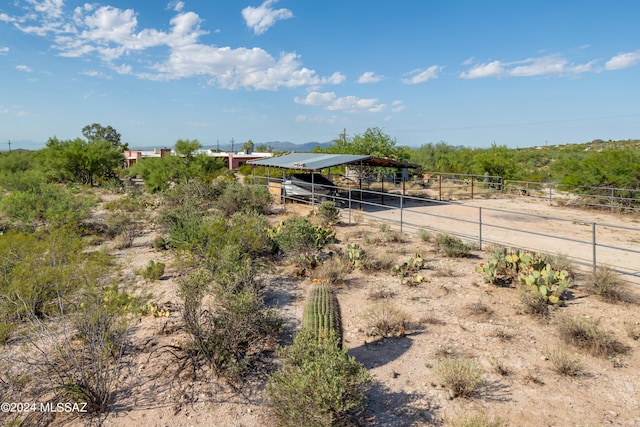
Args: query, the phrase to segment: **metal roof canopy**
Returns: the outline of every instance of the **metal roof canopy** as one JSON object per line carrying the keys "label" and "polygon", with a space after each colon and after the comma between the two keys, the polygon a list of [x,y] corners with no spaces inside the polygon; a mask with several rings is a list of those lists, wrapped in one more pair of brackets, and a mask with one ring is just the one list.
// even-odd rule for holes
{"label": "metal roof canopy", "polygon": [[264,159],[247,161],[247,164],[254,166],[263,166],[290,169],[312,171],[317,171],[336,166],[356,163],[369,166],[384,167],[407,168],[415,168],[419,166],[398,161],[397,160],[364,155],[335,154],[315,153],[291,153],[286,155]]}

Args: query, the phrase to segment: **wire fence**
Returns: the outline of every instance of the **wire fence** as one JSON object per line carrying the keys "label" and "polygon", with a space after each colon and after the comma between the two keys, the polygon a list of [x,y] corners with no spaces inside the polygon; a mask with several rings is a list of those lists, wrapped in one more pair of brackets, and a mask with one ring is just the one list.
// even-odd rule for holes
{"label": "wire fence", "polygon": [[[394,224],[403,232],[415,234],[422,230],[453,235],[476,243],[481,251],[492,245],[546,253],[565,257],[579,265],[594,270],[600,265],[606,265],[632,282],[640,283],[640,228],[624,225],[538,214],[471,205],[449,200],[410,195],[398,185],[388,187],[386,191],[338,186],[312,185],[297,194],[287,191],[282,179],[266,178],[253,181],[269,187],[271,192],[285,204],[295,202],[309,203],[313,206],[326,200],[333,200],[342,211],[343,220],[350,224],[356,222],[356,217],[365,217],[373,221],[382,221]],[[504,194],[504,187],[512,183],[500,182],[501,189],[487,187],[497,193]],[[585,218],[594,216],[585,212]],[[530,195],[522,197],[539,197]]]}

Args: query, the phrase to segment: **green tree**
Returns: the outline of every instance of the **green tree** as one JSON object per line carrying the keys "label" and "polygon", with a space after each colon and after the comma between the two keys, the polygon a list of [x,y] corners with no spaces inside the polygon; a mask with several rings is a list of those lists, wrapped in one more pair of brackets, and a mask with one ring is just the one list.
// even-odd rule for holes
{"label": "green tree", "polygon": [[179,139],[175,145],[175,151],[177,154],[185,159],[186,163],[189,163],[195,156],[197,151],[203,147],[198,140],[187,140]]}
{"label": "green tree", "polygon": [[127,144],[121,144],[121,134],[116,131],[113,127],[109,126],[104,127],[97,123],[94,123],[83,127],[82,132],[83,136],[90,142],[103,141],[108,141],[115,149],[127,149]]}
{"label": "green tree", "polygon": [[379,127],[369,128],[361,135],[357,134],[351,139],[340,137],[335,140],[333,145],[324,150],[326,152],[340,154],[369,155],[379,157],[389,157],[401,161],[406,161],[409,157],[409,150],[403,147],[396,147],[397,142],[396,139],[385,133]]}
{"label": "green tree", "polygon": [[61,141],[54,137],[49,139],[46,148],[41,151],[41,158],[46,169],[48,177],[60,181],[73,181],[93,185],[96,178],[113,178],[115,169],[123,162],[123,154],[108,141],[104,140],[86,141],[79,138],[73,140]]}
{"label": "green tree", "polygon": [[249,153],[254,151],[255,145],[251,139],[247,140],[242,146],[242,151],[246,152],[250,152]]}

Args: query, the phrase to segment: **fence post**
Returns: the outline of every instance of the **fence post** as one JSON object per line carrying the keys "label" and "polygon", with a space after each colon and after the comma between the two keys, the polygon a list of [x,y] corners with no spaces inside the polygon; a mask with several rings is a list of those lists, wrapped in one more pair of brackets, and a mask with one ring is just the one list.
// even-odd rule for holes
{"label": "fence post", "polygon": [[614,188],[611,188],[611,192],[610,207],[610,212],[614,213],[614,202],[615,192]]}
{"label": "fence post", "polygon": [[442,198],[442,175],[440,175],[438,176],[439,186],[439,199],[441,202]]}
{"label": "fence post", "polygon": [[482,211],[482,207],[480,207],[478,208],[479,212],[479,250],[482,251]]}
{"label": "fence post", "polygon": [[592,249],[593,253],[592,257],[593,261],[593,272],[595,273],[597,268],[596,249],[597,245],[596,240],[596,224],[594,221],[592,224]]}
{"label": "fence post", "polygon": [[474,178],[472,175],[471,180],[471,199],[475,198],[474,197]]}
{"label": "fence post", "polygon": [[403,201],[404,197],[401,193],[400,198],[400,231],[402,234],[403,230]]}

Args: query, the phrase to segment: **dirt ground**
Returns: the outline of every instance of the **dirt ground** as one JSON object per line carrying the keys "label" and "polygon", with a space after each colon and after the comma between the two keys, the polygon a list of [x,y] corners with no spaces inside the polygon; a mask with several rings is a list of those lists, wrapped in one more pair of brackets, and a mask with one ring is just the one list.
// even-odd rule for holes
{"label": "dirt ground", "polygon": [[[342,247],[354,243],[386,253],[400,262],[417,253],[423,254],[428,265],[421,273],[430,281],[409,287],[386,271],[374,272],[351,271],[337,291],[342,311],[345,347],[373,376],[374,384],[367,394],[368,402],[364,423],[373,426],[417,426],[453,423],[466,415],[481,413],[488,418],[498,418],[507,426],[640,426],[640,342],[625,331],[640,327],[640,305],[634,302],[607,303],[588,293],[581,273],[575,278],[568,300],[545,319],[525,314],[516,289],[495,287],[484,283],[474,269],[487,258],[487,251],[473,251],[469,258],[446,258],[435,251],[433,245],[406,234],[404,242],[385,241],[383,229],[368,216],[358,224],[338,225],[336,231]],[[274,425],[264,393],[264,376],[256,376],[242,392],[232,390],[214,378],[199,376],[193,381],[188,374],[175,379],[176,358],[165,348],[172,345],[179,347],[186,337],[180,328],[181,314],[176,291],[178,274],[170,253],[154,251],[151,244],[156,231],[150,229],[137,239],[133,248],[117,251],[117,257],[127,276],[151,260],[166,262],[168,267],[162,280],[149,283],[139,281],[139,286],[152,293],[156,302],[170,311],[168,317],[145,316],[137,319],[132,332],[133,347],[129,365],[112,410],[104,417],[90,423],[121,427],[144,426],[227,426],[246,427]],[[627,351],[614,357],[596,357],[563,343],[557,327],[565,318],[582,316],[596,320],[626,347]],[[265,276],[267,303],[280,309],[286,319],[290,335],[300,327],[305,296],[311,283],[310,278],[291,276],[288,265],[281,265],[276,273]],[[439,360],[449,355],[472,360],[481,368],[484,382],[479,391],[469,398],[451,398],[449,391],[441,385],[435,368]],[[364,311],[378,301],[401,308],[410,317],[405,336],[394,338],[371,337]],[[581,371],[573,377],[556,373],[549,355],[558,348],[580,361]],[[58,415],[50,425],[87,425],[87,419]],[[291,205],[272,218],[308,213],[307,205]],[[23,425],[46,425],[43,418],[34,415]],[[634,285],[627,285],[632,299],[640,299],[640,290]]]}

